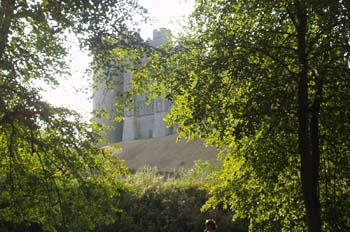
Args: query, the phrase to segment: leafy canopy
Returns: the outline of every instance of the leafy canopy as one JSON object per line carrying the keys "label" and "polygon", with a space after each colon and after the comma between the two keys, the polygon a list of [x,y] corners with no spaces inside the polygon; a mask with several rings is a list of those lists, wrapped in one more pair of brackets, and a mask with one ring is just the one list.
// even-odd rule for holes
{"label": "leafy canopy", "polygon": [[[251,231],[296,231],[317,228],[329,231],[344,231],[349,229],[349,166],[350,145],[348,140],[350,125],[349,84],[350,18],[350,1],[234,1],[198,1],[189,23],[191,27],[188,34],[170,42],[162,47],[154,48],[143,66],[136,66],[132,80],[133,87],[125,96],[132,100],[134,94],[147,94],[149,98],[160,96],[170,99],[174,104],[166,119],[168,123],[177,125],[178,135],[189,139],[202,138],[208,144],[215,145],[221,152],[220,159],[224,160],[224,167],[216,173],[217,183],[210,185],[211,197],[204,208],[220,206],[233,210],[237,217],[249,219]],[[311,213],[315,208],[320,214],[323,224]],[[308,187],[307,182],[313,183]]]}
{"label": "leafy canopy", "polygon": [[46,82],[51,85],[56,85],[68,72],[66,61],[67,49],[66,40],[68,33],[73,33],[79,38],[80,46],[89,50],[91,54],[97,57],[109,48],[104,41],[111,36],[117,37],[112,46],[136,46],[139,39],[134,31],[137,25],[131,21],[133,16],[142,15],[146,12],[135,0],[124,0],[93,1],[71,0],[60,1],[46,0],[39,1],[31,0],[2,0],[0,4],[0,185],[1,189],[0,202],[0,224],[9,224],[15,229],[23,231],[32,226],[37,226],[50,231],[90,231],[98,224],[111,223],[114,219],[107,215],[118,210],[117,206],[109,204],[109,200],[114,198],[123,187],[119,180],[120,176],[126,174],[126,169],[120,161],[112,157],[97,147],[99,137],[90,125],[84,123],[78,114],[67,109],[54,107],[42,100],[39,93],[40,89],[36,86],[37,80]]}

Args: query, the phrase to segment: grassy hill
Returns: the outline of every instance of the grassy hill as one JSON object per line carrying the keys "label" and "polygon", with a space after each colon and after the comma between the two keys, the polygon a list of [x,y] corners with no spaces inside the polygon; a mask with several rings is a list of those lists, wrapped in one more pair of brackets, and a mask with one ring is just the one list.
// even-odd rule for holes
{"label": "grassy hill", "polygon": [[176,142],[176,135],[171,135],[165,137],[141,140],[125,141],[115,144],[123,148],[115,154],[125,160],[126,166],[133,169],[138,169],[147,166],[156,167],[160,170],[165,171],[169,171],[181,169],[189,169],[192,167],[195,160],[206,160],[216,162],[217,152],[214,147],[205,147],[201,141],[197,140],[189,142],[183,141]]}

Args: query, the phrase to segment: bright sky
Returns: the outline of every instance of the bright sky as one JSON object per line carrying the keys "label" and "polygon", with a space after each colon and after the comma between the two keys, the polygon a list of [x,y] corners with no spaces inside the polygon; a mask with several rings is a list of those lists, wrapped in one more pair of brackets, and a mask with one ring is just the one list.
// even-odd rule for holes
{"label": "bright sky", "polygon": [[[51,88],[42,94],[44,99],[57,106],[64,106],[77,111],[82,114],[85,120],[89,120],[91,116],[90,114],[92,110],[92,99],[91,101],[92,91],[90,87],[92,77],[83,73],[88,67],[91,58],[87,56],[86,52],[79,50],[78,41],[73,37],[69,39],[69,43],[72,47],[70,52],[71,68],[72,77],[60,81],[60,86],[53,90]],[[153,25],[140,25],[141,29],[141,36],[145,39],[152,37],[153,29],[164,27],[168,28],[175,34],[181,31],[181,25],[180,25],[182,17],[190,14],[193,8],[193,0],[139,0],[140,3],[149,10],[150,14],[154,17],[154,21]]]}

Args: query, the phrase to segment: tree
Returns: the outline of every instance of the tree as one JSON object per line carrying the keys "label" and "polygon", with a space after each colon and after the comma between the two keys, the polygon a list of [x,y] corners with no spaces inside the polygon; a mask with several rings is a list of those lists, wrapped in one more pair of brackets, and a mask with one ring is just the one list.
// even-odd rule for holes
{"label": "tree", "polygon": [[345,187],[349,182],[349,158],[350,145],[348,139],[350,105],[348,104],[349,92],[348,78],[350,73],[347,57],[350,47],[350,1],[344,1],[222,1],[197,1],[195,10],[192,16],[190,33],[162,48],[155,48],[145,66],[138,67],[132,80],[134,88],[127,95],[150,92],[149,98],[160,95],[173,101],[174,105],[167,118],[168,123],[178,125],[178,134],[189,139],[198,137],[217,147],[225,164],[223,170],[217,174],[218,182],[212,186],[212,196],[207,204],[213,206],[221,204],[234,210],[237,216],[249,218],[252,231],[306,230],[311,231],[343,231],[349,229],[348,217],[349,212],[344,205],[349,206],[349,188]]}
{"label": "tree", "polygon": [[55,85],[68,73],[65,58],[67,51],[66,38],[68,33],[74,33],[79,39],[81,47],[87,48],[95,57],[106,50],[104,40],[112,35],[117,36],[114,46],[136,46],[139,39],[134,31],[136,26],[132,21],[133,16],[146,13],[134,0],[85,1],[81,0],[54,1],[50,0],[37,1],[23,0],[2,0],[0,4],[0,174],[1,193],[0,198],[0,225],[9,224],[25,231],[30,225],[38,225],[46,230],[73,231],[90,230],[98,223],[108,223],[114,219],[108,218],[108,212],[117,210],[116,206],[109,205],[107,200],[117,196],[118,190],[123,188],[118,179],[127,172],[120,160],[110,157],[96,145],[99,139],[91,127],[82,122],[78,114],[63,108],[57,108],[43,101],[39,94],[40,88],[36,86],[37,80],[44,81],[51,85]]}

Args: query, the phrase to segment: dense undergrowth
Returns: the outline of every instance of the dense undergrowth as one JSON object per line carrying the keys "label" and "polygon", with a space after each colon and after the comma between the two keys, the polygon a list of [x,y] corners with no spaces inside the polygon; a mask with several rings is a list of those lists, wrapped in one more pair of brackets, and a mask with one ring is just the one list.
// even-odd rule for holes
{"label": "dense undergrowth", "polygon": [[[71,231],[121,232],[125,231],[142,232],[148,231],[152,232],[163,231],[173,232],[178,231],[187,231],[192,232],[203,231],[205,219],[212,218],[216,220],[221,231],[247,231],[247,223],[242,220],[232,221],[233,215],[229,210],[218,209],[211,209],[204,212],[201,209],[208,198],[208,192],[203,186],[211,181],[209,174],[218,167],[208,162],[196,162],[195,167],[191,170],[176,173],[176,177],[167,179],[163,176],[154,168],[145,168],[134,173],[125,176],[121,178],[124,186],[116,195],[110,195],[111,199],[106,199],[105,202],[96,202],[92,195],[90,201],[85,201],[86,207],[77,202],[71,202],[69,197],[62,199],[64,204],[69,204],[70,211],[79,213],[73,215],[82,215],[79,217],[69,219],[76,220],[76,224],[72,223],[64,229]],[[0,221],[0,232],[4,232],[47,231],[48,225],[41,225],[34,221],[32,222],[28,221],[19,223],[13,222]],[[62,231],[63,226],[58,224],[56,227],[51,227],[49,231]],[[98,218],[91,219],[95,209]],[[74,194],[75,190],[71,189],[66,195]],[[105,186],[99,186],[102,192]],[[91,224],[87,227],[83,222]],[[89,207],[90,203],[94,207]]]}
{"label": "dense undergrowth", "polygon": [[216,168],[208,162],[197,162],[193,170],[180,172],[176,178],[172,178],[165,181],[163,176],[159,176],[156,169],[147,168],[127,177],[125,180],[128,187],[128,190],[121,194],[121,198],[118,201],[119,206],[124,210],[116,215],[116,222],[110,225],[98,228],[97,231],[144,231],[166,231],[170,232],[183,231],[203,231],[205,219],[212,218],[216,220],[221,231],[247,231],[247,224],[240,220],[232,222],[233,213],[228,210],[218,209],[211,209],[205,212],[201,212],[201,208],[208,198],[208,191],[201,186],[210,181],[208,174]]}

